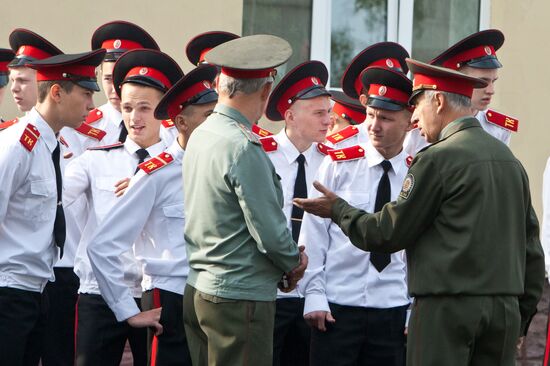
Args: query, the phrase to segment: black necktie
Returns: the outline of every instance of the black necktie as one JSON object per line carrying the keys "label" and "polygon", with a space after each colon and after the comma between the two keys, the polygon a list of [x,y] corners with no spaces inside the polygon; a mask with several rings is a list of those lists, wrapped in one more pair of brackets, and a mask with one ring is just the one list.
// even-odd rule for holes
{"label": "black necktie", "polygon": [[135,152],[139,159],[138,161],[138,165],[134,173],[135,175],[139,170],[139,164],[143,163],[145,160],[149,155],[149,154],[146,149],[140,148]]}
{"label": "black necktie", "polygon": [[119,136],[118,141],[124,143],[128,134],[128,132],[124,123],[123,121],[121,124],[121,128],[122,126]]}
{"label": "black necktie", "polygon": [[[388,173],[392,166],[388,160],[384,160],[380,165],[383,167],[384,172],[379,182],[378,186],[376,199],[375,204],[375,212],[380,211],[385,204],[390,201],[391,197],[391,187],[389,178]],[[371,262],[377,270],[378,272],[382,272],[385,267],[390,263],[391,259],[390,254],[386,253],[381,253],[371,252],[370,259]]]}
{"label": "black necktie", "polygon": [[[305,157],[301,154],[297,157],[298,167],[297,174],[294,187],[294,193],[293,198],[307,198],[307,189],[305,171]],[[298,242],[301,226],[304,211],[293,204],[292,209],[291,217],[292,233],[293,241]]]}
{"label": "black necktie", "polygon": [[54,166],[56,178],[57,198],[57,204],[56,213],[53,230],[54,240],[56,244],[60,249],[60,257],[64,256],[63,255],[63,247],[65,242],[66,234],[66,230],[65,217],[63,208],[62,203],[62,176],[60,166],[60,146],[59,141],[56,147],[52,153],[52,159]]}

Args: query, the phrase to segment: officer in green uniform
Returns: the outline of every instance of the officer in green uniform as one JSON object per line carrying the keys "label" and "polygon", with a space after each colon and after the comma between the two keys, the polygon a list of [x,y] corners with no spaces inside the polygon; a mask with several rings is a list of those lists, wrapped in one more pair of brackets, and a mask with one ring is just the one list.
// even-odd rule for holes
{"label": "officer in green uniform", "polygon": [[252,126],[263,114],[272,86],[275,67],[287,61],[292,52],[289,43],[275,36],[257,35],[233,40],[216,47],[207,54],[206,61],[222,68],[217,83],[219,99],[212,115],[195,130],[188,143],[184,158],[185,234],[190,269],[184,296],[184,319],[193,365],[270,365],[272,361],[273,332],[277,283],[288,292],[303,275],[308,259],[291,237],[282,208],[283,198],[281,185],[272,163],[251,131]]}
{"label": "officer in green uniform", "polygon": [[516,342],[526,331],[541,295],[544,279],[544,263],[537,218],[531,204],[528,178],[524,169],[508,148],[485,132],[475,118],[469,117],[470,99],[474,87],[484,87],[487,82],[454,71],[408,59],[407,63],[414,74],[414,85],[411,103],[416,106],[411,122],[418,123],[422,134],[432,145],[420,151],[413,161],[397,201],[386,204],[380,212],[370,214],[351,206],[318,183],[316,187],[325,195],[317,199],[294,201],[306,211],[324,217],[331,217],[356,246],[364,250],[393,252],[403,249],[407,250],[409,292],[415,297],[409,330],[407,366],[469,365],[496,366],[515,365]]}

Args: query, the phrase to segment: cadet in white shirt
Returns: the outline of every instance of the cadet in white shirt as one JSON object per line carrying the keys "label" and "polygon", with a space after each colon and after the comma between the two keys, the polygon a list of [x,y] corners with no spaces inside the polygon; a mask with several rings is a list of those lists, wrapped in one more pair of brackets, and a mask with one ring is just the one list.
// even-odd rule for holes
{"label": "cadet in white shirt", "polygon": [[[305,293],[304,319],[313,327],[311,347],[311,365],[365,365],[396,366],[405,364],[405,332],[407,312],[410,300],[407,294],[406,275],[406,265],[403,251],[392,254],[364,252],[354,247],[342,231],[328,219],[324,219],[305,213],[299,244],[309,243],[306,249],[310,262],[302,283]],[[356,146],[328,151],[331,158],[325,159],[318,172],[318,180],[355,205],[371,212],[397,197],[412,159],[402,148],[406,133],[411,129],[411,112],[407,102],[412,91],[412,82],[402,73],[379,67],[369,67],[362,73],[362,79],[369,96],[367,102],[367,116],[364,125],[369,134],[369,141]],[[314,189],[311,196],[318,196]]]}
{"label": "cadet in white shirt", "polygon": [[350,98],[343,92],[336,90],[330,90],[331,98],[334,102],[330,116],[331,122],[326,136],[330,136],[351,125],[357,126],[364,122],[366,115],[366,109],[358,100]]}
{"label": "cadet in white shirt", "polygon": [[509,146],[512,132],[517,132],[520,122],[515,118],[502,114],[488,108],[495,92],[494,84],[498,79],[498,69],[503,66],[497,58],[496,51],[504,44],[504,34],[495,28],[474,33],[458,42],[433,59],[430,64],[441,66],[462,72],[467,75],[481,79],[487,82],[487,87],[474,89],[471,101],[473,113],[485,131]]}
{"label": "cadet in white shirt", "polygon": [[[192,71],[175,84],[164,96],[155,110],[155,118],[160,119],[170,118],[179,130],[178,138],[166,151],[140,165],[140,171],[132,178],[128,189],[97,229],[88,248],[89,257],[103,297],[114,313],[118,321],[126,321],[133,326],[149,325],[150,364],[167,365],[192,365],[183,326],[183,296],[188,270],[183,232],[184,226],[182,171],[182,160],[185,146],[193,130],[211,114],[217,100],[217,94],[211,85],[217,73],[216,66],[202,66]],[[123,282],[123,274],[120,256],[133,247],[139,266],[143,269],[142,291],[142,313],[135,303],[131,291]]]}
{"label": "cadet in white shirt", "polygon": [[[166,55],[156,50],[141,49],[129,51],[119,58],[114,69],[114,86],[121,97],[122,115],[129,133],[125,142],[91,149],[67,165],[66,174],[65,196],[67,205],[83,194],[87,196],[89,211],[88,217],[77,252],[75,263],[75,271],[80,279],[79,297],[77,309],[76,352],[76,365],[119,364],[127,337],[129,338],[133,353],[135,365],[146,364],[146,333],[144,329],[133,329],[126,323],[119,323],[101,296],[96,280],[87,256],[86,250],[97,228],[111,208],[117,201],[115,194],[115,184],[122,178],[132,176],[138,170],[137,166],[148,158],[153,157],[161,153],[166,147],[159,137],[160,122],[154,118],[153,112],[165,91],[175,83],[183,74],[176,62]],[[141,269],[131,249],[122,255],[124,284],[130,289],[137,303],[141,295]]]}
{"label": "cadet in white shirt", "polygon": [[[328,78],[328,71],[324,64],[318,61],[309,61],[296,66],[280,81],[271,94],[266,109],[266,116],[271,120],[276,121],[285,120],[285,128],[275,136],[262,138],[261,142],[280,178],[284,197],[283,211],[287,219],[287,225],[292,234],[294,241],[298,242],[303,211],[291,203],[294,197],[307,197],[307,190],[312,183],[318,167],[326,155],[327,147],[323,144],[330,122],[330,94],[324,87]],[[278,290],[274,330],[273,365],[309,365],[310,329],[304,321],[302,316],[304,302],[297,289],[287,293]]]}
{"label": "cadet in white shirt", "polygon": [[[0,252],[0,353],[4,365],[38,364],[44,347],[44,336],[49,308],[49,301],[43,292],[48,281],[54,281],[53,265],[60,255],[65,241],[65,219],[62,201],[62,177],[60,159],[61,154],[57,134],[65,126],[74,128],[79,126],[93,106],[92,93],[99,90],[95,76],[95,68],[101,61],[105,50],[73,55],[59,55],[26,65],[35,69],[38,83],[38,102],[28,115],[25,122],[11,127],[0,135],[0,179],[2,186],[0,193],[0,241],[2,245]],[[61,248],[61,252],[56,248],[55,244]]]}

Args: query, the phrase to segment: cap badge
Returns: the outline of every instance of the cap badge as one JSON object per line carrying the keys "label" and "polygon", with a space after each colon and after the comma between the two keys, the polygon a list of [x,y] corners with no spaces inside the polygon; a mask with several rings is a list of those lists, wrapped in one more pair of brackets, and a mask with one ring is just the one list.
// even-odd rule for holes
{"label": "cap badge", "polygon": [[311,77],[311,80],[314,85],[318,85],[319,84],[319,80],[315,77]]}
{"label": "cap badge", "polygon": [[121,41],[122,40],[118,39],[114,41],[113,45],[115,49],[119,49],[121,46]]}
{"label": "cap badge", "polygon": [[148,71],[148,68],[147,67],[143,67],[139,70],[139,74],[142,75],[147,75]]}
{"label": "cap badge", "polygon": [[484,50],[487,55],[491,55],[492,54],[491,51],[490,47],[486,46],[485,45]]}
{"label": "cap badge", "polygon": [[211,86],[209,82],[207,81],[203,81],[203,84],[206,88],[211,89]]}
{"label": "cap badge", "polygon": [[380,96],[384,96],[386,94],[387,90],[386,86],[380,86],[380,89],[379,87],[378,93]]}
{"label": "cap badge", "polygon": [[393,68],[394,66],[394,64],[392,60],[390,59],[386,59],[386,64],[389,68]]}

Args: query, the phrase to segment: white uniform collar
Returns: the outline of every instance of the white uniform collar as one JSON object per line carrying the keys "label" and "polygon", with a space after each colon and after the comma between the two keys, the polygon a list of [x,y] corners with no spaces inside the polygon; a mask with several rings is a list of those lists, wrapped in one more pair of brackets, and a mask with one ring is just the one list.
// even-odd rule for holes
{"label": "white uniform collar", "polygon": [[[282,129],[278,134],[273,137],[278,142],[279,146],[287,160],[288,164],[291,164],[295,162],[300,153],[293,143],[291,142],[286,133],[286,129]],[[301,154],[304,155],[306,164],[311,161],[311,157],[312,153],[315,149],[317,143],[313,143],[310,147]]]}
{"label": "white uniform collar", "polygon": [[26,115],[27,121],[36,127],[40,133],[40,138],[45,142],[47,147],[50,152],[54,151],[58,143],[56,135],[51,127],[43,118],[34,107]]}
{"label": "white uniform collar", "polygon": [[[153,157],[159,154],[166,149],[166,147],[165,143],[161,140],[160,141],[146,149],[149,154],[150,157]],[[124,147],[130,154],[134,154],[137,150],[141,149],[141,147],[135,143],[132,139],[128,137],[124,143]]]}
{"label": "white uniform collar", "polygon": [[[370,141],[362,145],[366,152],[367,163],[370,168],[374,166],[379,165],[382,161],[386,160],[378,151],[372,144]],[[408,155],[403,149],[401,152],[389,160],[392,165],[392,168],[396,175],[399,175],[403,169],[407,169],[405,162]]]}
{"label": "white uniform collar", "polygon": [[182,161],[185,150],[181,147],[178,141],[177,136],[172,143],[167,149],[166,151],[171,154],[174,158],[175,160]]}
{"label": "white uniform collar", "polygon": [[109,102],[108,102],[98,108],[108,117],[108,121],[113,124],[117,127],[119,127],[122,122],[122,116],[121,112],[114,108],[114,106]]}

